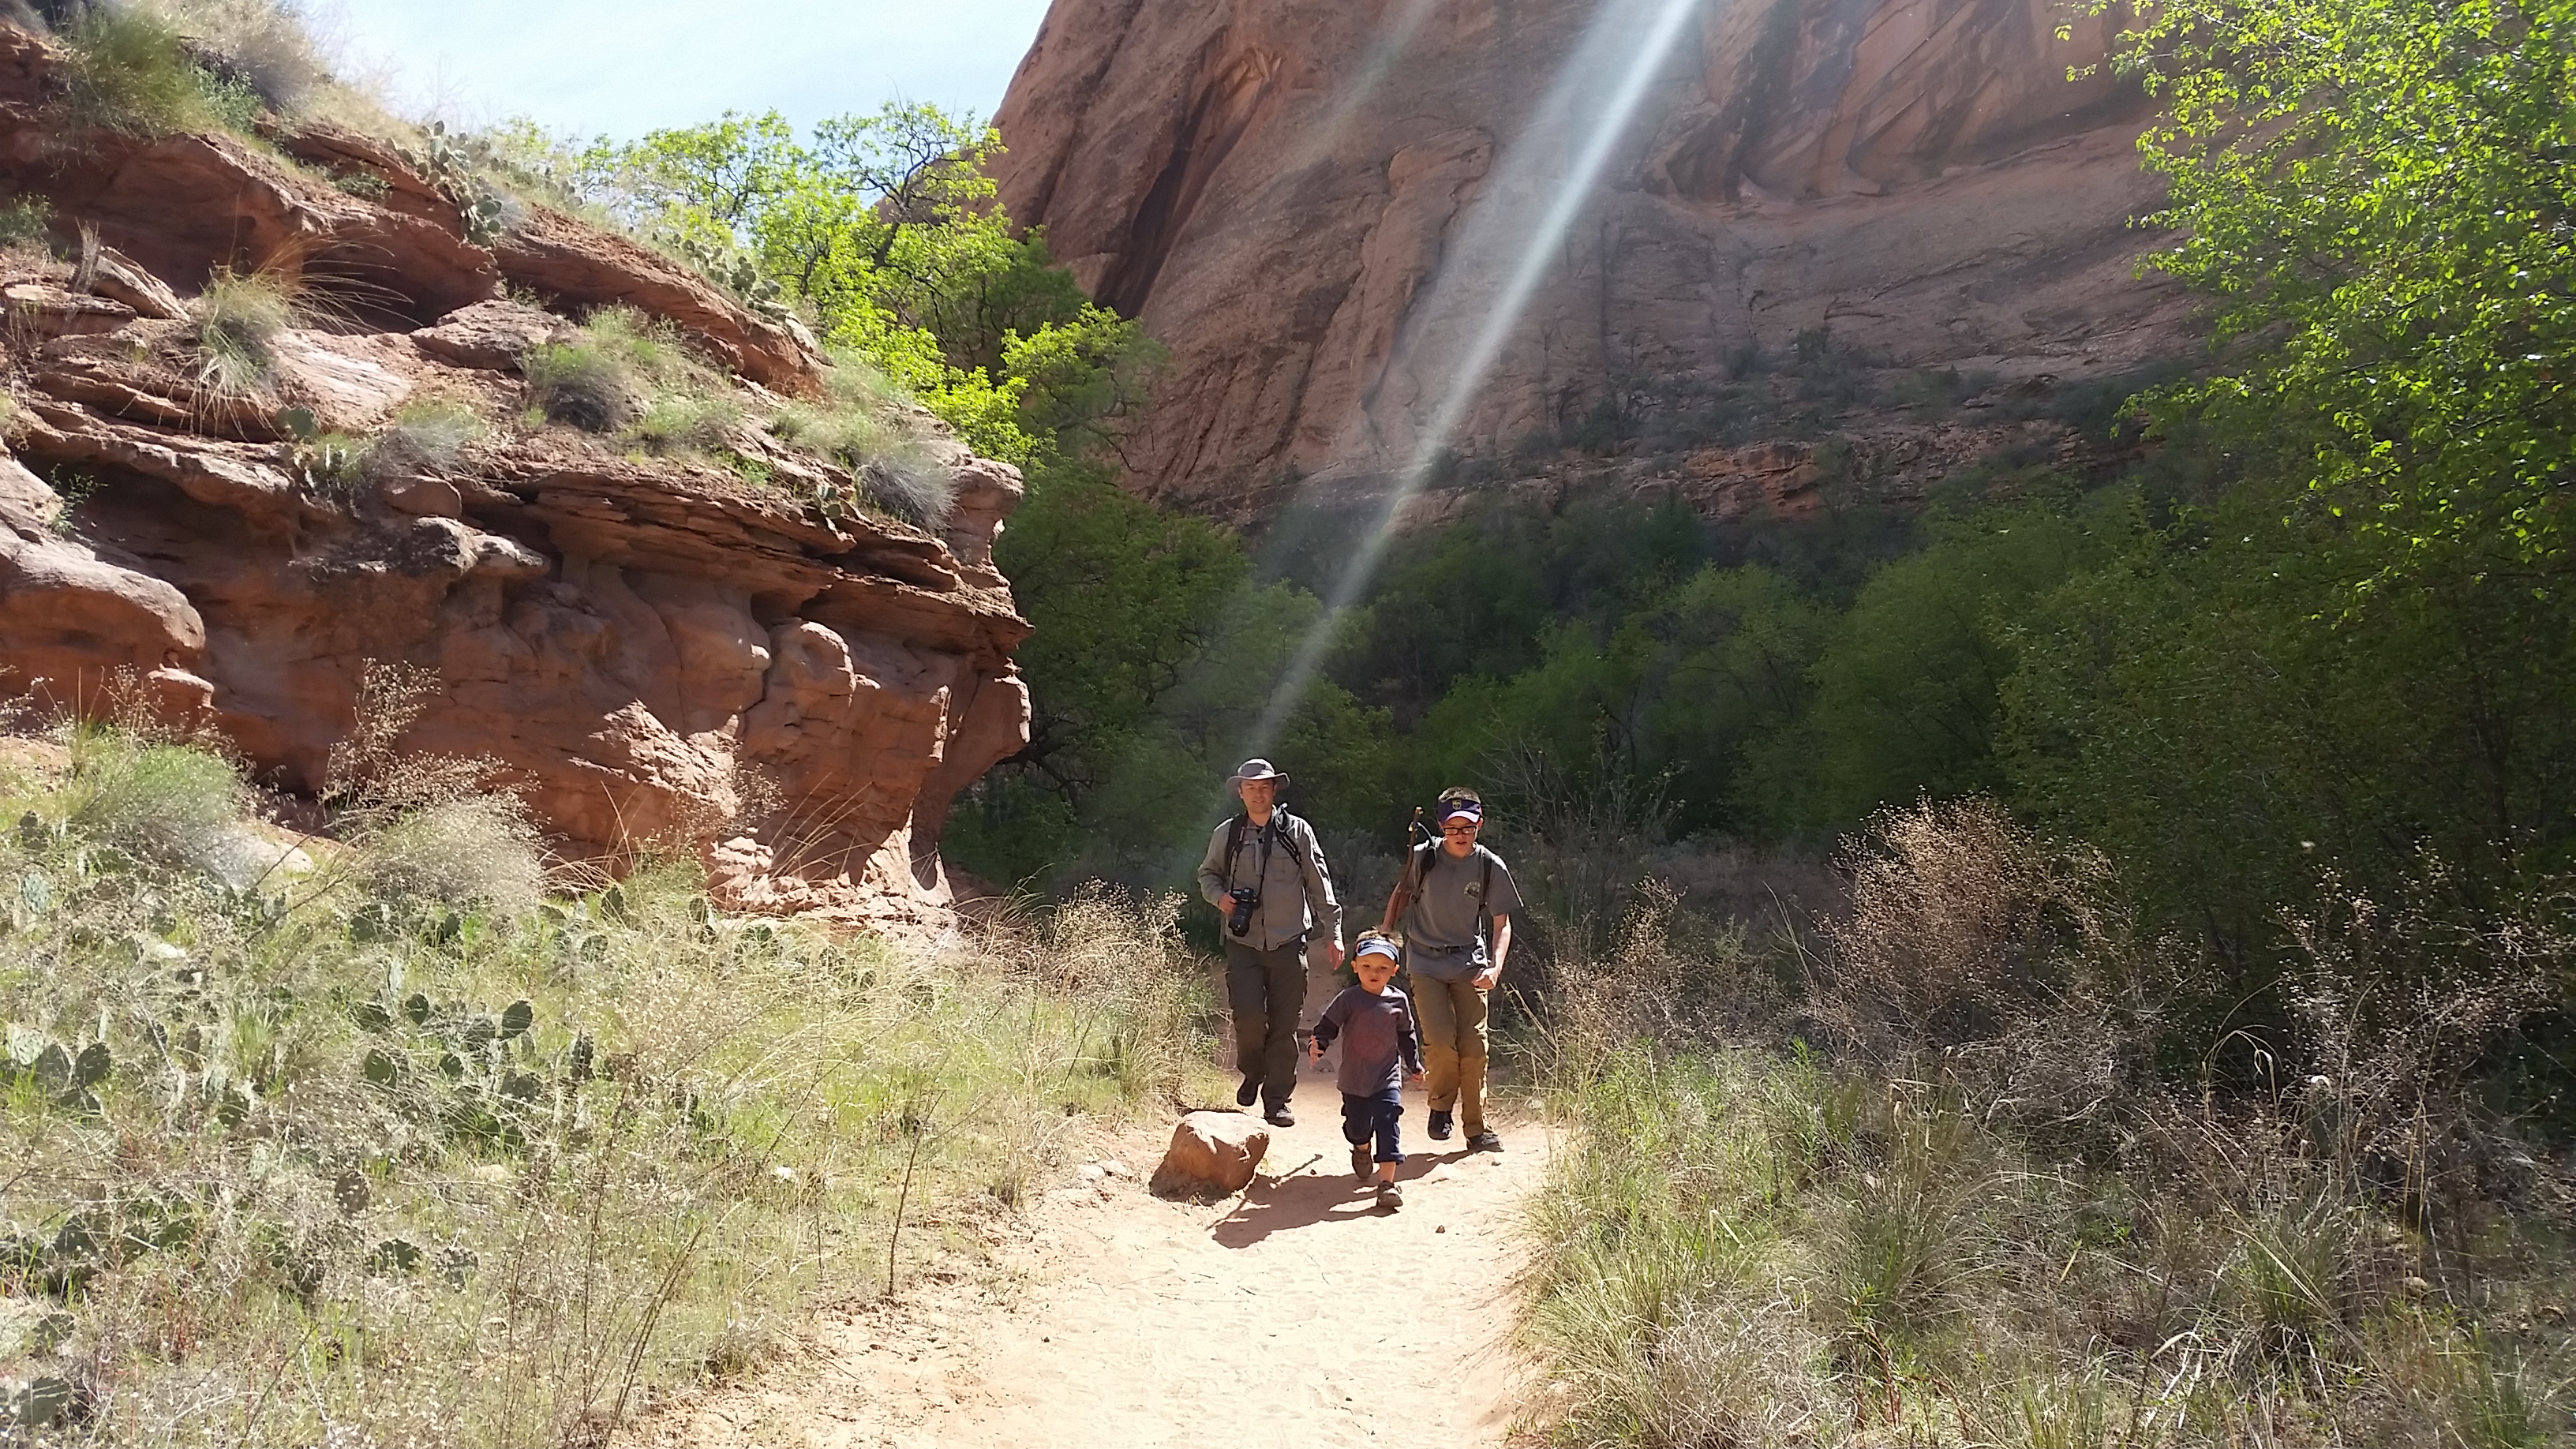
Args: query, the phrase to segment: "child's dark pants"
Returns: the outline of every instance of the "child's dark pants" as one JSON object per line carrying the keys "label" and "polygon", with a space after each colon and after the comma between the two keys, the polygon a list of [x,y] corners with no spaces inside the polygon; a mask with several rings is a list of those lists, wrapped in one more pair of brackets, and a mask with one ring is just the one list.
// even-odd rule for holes
{"label": "child's dark pants", "polygon": [[1367,1095],[1343,1093],[1344,1139],[1357,1146],[1375,1138],[1375,1163],[1400,1163],[1405,1160],[1398,1141],[1398,1123],[1403,1110],[1399,1088],[1388,1088],[1378,1093]]}

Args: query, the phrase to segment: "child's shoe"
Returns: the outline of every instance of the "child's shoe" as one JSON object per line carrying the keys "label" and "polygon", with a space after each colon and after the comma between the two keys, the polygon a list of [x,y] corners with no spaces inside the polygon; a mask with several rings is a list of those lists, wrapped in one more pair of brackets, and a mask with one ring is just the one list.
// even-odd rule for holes
{"label": "child's shoe", "polygon": [[1375,1201],[1377,1206],[1391,1211],[1401,1209],[1403,1202],[1403,1195],[1400,1185],[1392,1181],[1381,1182],[1377,1189]]}
{"label": "child's shoe", "polygon": [[1361,1182],[1366,1182],[1373,1174],[1372,1155],[1368,1144],[1354,1144],[1351,1148],[1351,1163],[1355,1175]]}

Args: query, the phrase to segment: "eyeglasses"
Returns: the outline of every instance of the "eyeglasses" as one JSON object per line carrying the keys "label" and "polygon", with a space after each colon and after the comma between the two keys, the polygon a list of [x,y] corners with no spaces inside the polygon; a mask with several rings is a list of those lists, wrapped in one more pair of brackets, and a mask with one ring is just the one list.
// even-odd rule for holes
{"label": "eyeglasses", "polygon": [[1473,835],[1480,827],[1476,823],[1465,825],[1443,825],[1442,830],[1443,835]]}

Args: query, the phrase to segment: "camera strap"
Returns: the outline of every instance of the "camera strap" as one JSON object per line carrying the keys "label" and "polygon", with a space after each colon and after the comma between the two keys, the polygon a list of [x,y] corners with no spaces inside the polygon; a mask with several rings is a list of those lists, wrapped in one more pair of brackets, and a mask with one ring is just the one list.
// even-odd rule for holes
{"label": "camera strap", "polygon": [[[1274,810],[1270,823],[1261,829],[1261,855],[1256,877],[1256,890],[1266,889],[1267,871],[1274,839],[1282,827],[1284,812]],[[1238,883],[1238,861],[1242,848],[1244,831],[1250,824],[1248,814],[1239,812],[1233,821],[1228,849],[1227,871],[1229,889]]]}

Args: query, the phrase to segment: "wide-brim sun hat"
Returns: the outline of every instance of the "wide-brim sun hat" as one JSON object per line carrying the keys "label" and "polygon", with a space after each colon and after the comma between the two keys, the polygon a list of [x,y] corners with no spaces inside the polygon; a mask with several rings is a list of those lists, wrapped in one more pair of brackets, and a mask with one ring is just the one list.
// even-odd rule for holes
{"label": "wide-brim sun hat", "polygon": [[1284,787],[1290,778],[1286,773],[1276,770],[1268,760],[1256,757],[1245,761],[1229,779],[1228,784],[1239,784],[1247,781],[1274,780]]}

